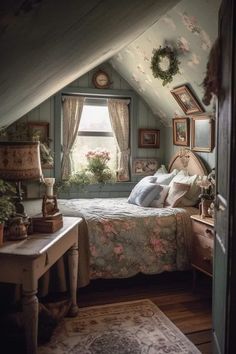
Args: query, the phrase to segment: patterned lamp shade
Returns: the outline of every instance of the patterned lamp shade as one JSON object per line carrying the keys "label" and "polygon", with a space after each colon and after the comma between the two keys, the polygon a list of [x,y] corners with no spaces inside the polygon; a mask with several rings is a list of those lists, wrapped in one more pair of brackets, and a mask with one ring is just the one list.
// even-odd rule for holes
{"label": "patterned lamp shade", "polygon": [[39,180],[43,178],[40,159],[40,147],[39,142],[0,142],[0,178],[9,181]]}

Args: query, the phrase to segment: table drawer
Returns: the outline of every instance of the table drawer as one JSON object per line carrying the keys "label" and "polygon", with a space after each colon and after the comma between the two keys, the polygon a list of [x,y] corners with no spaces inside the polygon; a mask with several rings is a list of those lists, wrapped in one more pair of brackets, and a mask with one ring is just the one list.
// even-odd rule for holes
{"label": "table drawer", "polygon": [[213,227],[197,221],[195,219],[192,223],[193,233],[201,235],[213,239],[214,234],[214,230]]}
{"label": "table drawer", "polygon": [[212,275],[213,269],[213,239],[197,234],[194,234],[193,236],[192,251],[191,261],[193,266],[195,265],[196,266],[202,270]]}

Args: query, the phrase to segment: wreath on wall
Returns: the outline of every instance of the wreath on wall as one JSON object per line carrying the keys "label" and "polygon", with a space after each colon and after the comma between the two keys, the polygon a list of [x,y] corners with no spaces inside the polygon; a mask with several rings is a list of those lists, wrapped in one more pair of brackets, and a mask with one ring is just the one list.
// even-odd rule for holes
{"label": "wreath on wall", "polygon": [[[171,48],[167,46],[162,48],[160,45],[159,49],[157,49],[153,50],[153,55],[151,61],[151,67],[153,75],[155,78],[159,78],[163,80],[162,86],[163,85],[164,86],[169,83],[173,80],[173,76],[179,73],[179,66],[180,62],[177,60],[177,56],[176,54]],[[163,61],[168,61],[169,65],[168,65],[167,69],[163,69],[162,67]]]}

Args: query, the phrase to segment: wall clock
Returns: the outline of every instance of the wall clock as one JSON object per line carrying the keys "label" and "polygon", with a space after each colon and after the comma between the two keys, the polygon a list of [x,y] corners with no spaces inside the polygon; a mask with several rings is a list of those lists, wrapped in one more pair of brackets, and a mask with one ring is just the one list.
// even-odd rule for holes
{"label": "wall clock", "polygon": [[106,88],[110,87],[111,82],[110,81],[109,76],[106,72],[102,70],[97,70],[99,71],[95,72],[92,79],[93,83],[96,88]]}

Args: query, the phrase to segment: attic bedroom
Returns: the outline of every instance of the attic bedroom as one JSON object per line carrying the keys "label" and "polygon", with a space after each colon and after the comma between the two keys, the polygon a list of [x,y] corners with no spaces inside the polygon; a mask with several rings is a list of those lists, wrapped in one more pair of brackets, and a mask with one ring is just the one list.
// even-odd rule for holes
{"label": "attic bedroom", "polygon": [[11,0],[0,3],[0,196],[0,226],[4,224],[0,249],[1,281],[0,323],[3,328],[1,338],[4,353],[41,354],[68,353],[213,353],[212,316],[212,288],[214,241],[217,92],[214,82],[217,78],[216,69],[210,61],[218,35],[218,21],[221,0],[118,1],[98,0],[83,1],[29,0]]}

